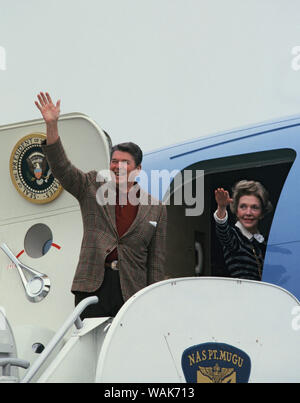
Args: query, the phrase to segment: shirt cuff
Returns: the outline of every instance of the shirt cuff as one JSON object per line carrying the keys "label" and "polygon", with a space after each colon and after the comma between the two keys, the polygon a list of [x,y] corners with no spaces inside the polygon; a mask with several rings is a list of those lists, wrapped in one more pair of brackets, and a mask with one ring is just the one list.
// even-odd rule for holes
{"label": "shirt cuff", "polygon": [[216,223],[220,224],[224,224],[226,223],[228,219],[228,214],[226,209],[225,215],[226,214],[224,218],[222,218],[222,219],[217,216],[217,209],[214,214],[214,218],[216,222]]}

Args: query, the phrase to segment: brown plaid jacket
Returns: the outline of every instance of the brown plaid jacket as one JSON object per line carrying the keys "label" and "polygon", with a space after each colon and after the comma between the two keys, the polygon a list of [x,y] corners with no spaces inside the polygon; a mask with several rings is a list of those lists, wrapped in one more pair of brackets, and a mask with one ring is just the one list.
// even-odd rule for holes
{"label": "brown plaid jacket", "polygon": [[56,143],[49,145],[43,145],[43,150],[46,156],[54,176],[59,180],[64,189],[71,193],[79,202],[83,221],[83,236],[79,260],[72,286],[72,291],[93,292],[101,286],[104,276],[104,263],[107,255],[116,247],[118,251],[120,280],[123,297],[126,300],[141,289],[150,284],[164,279],[164,269],[167,219],[166,207],[154,199],[140,188],[140,199],[145,201],[139,204],[137,215],[132,225],[124,235],[119,238],[116,227],[115,218],[115,205],[100,205],[96,199],[96,192],[104,183],[97,181],[97,171],[85,173],[74,166],[67,158],[60,139]]}

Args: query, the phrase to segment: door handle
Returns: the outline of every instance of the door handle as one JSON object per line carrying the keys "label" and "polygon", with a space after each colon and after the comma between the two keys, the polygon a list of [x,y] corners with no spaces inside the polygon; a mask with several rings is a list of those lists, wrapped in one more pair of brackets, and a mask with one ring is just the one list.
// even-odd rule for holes
{"label": "door handle", "polygon": [[[33,269],[22,263],[17,259],[9,248],[5,243],[1,243],[0,247],[3,251],[15,265],[17,269],[24,287],[27,299],[31,302],[39,302],[45,298],[48,294],[50,290],[50,285],[51,285],[49,277],[45,274],[39,272]],[[28,280],[24,272],[30,273],[30,279]]]}

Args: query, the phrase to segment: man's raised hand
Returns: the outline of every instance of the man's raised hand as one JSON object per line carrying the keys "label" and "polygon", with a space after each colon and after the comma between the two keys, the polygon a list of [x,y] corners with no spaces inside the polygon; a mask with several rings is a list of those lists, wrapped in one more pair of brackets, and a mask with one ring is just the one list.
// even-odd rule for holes
{"label": "man's raised hand", "polygon": [[58,100],[55,106],[48,92],[45,93],[41,92],[37,95],[38,101],[34,101],[37,107],[40,111],[44,119],[46,124],[56,123],[59,117],[60,113],[60,100]]}

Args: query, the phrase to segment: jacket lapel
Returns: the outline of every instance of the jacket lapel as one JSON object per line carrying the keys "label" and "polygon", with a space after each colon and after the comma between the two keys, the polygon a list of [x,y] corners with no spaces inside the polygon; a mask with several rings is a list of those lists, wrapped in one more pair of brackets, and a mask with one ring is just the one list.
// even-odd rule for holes
{"label": "jacket lapel", "polygon": [[116,221],[115,212],[115,205],[108,204],[104,206],[105,209],[110,223],[112,228],[117,235]]}
{"label": "jacket lapel", "polygon": [[136,192],[139,191],[140,193],[138,211],[134,221],[133,222],[126,232],[127,233],[124,233],[122,237],[123,237],[129,234],[134,231],[137,226],[144,221],[145,218],[150,211],[151,207],[151,196],[146,192],[144,190],[140,188],[138,184],[136,184]]}
{"label": "jacket lapel", "polygon": [[[105,211],[108,218],[108,221],[111,226],[112,230],[114,231],[117,236],[118,234],[116,225],[115,208],[115,202],[113,202],[113,200],[110,200],[107,204],[103,204],[103,208]],[[108,189],[105,189],[104,192],[104,196],[107,201],[108,199]],[[113,193],[111,193],[110,196],[113,199]],[[110,188],[110,192],[113,192],[112,188],[111,190]]]}

